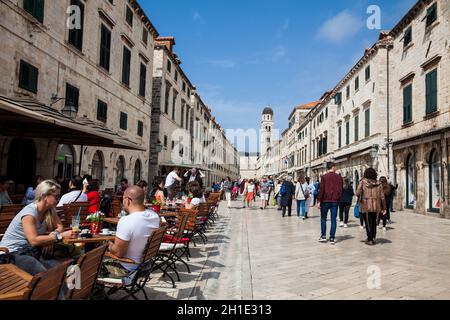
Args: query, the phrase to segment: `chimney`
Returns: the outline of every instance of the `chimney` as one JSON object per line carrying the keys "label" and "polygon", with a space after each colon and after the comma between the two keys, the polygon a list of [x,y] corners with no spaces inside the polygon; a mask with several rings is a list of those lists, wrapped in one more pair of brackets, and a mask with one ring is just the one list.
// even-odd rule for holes
{"label": "chimney", "polygon": [[156,40],[155,40],[157,45],[165,45],[170,52],[173,52],[173,47],[176,43],[175,42],[175,38],[173,37],[158,37],[160,38],[156,38]]}

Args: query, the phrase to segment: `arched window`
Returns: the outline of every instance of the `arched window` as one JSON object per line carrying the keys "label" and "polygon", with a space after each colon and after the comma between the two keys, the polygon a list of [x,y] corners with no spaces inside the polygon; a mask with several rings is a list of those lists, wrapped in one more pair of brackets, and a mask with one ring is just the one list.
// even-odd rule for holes
{"label": "arched window", "polygon": [[141,165],[141,161],[138,159],[137,159],[135,164],[134,171],[134,184],[137,184],[141,179],[141,170],[142,166]]}
{"label": "arched window", "polygon": [[433,150],[430,155],[429,164],[429,201],[430,199],[429,207],[430,211],[435,212],[440,212],[441,204],[441,196],[440,198],[441,191],[440,187],[441,179],[441,175],[439,155],[437,151]]}
{"label": "arched window", "polygon": [[407,159],[406,166],[406,204],[407,208],[414,209],[415,203],[415,192],[416,188],[415,159],[414,155],[410,154]]}
{"label": "arched window", "polygon": [[103,183],[103,179],[104,163],[103,156],[101,152],[97,151],[94,155],[92,162],[92,175],[93,179],[98,180],[98,182],[101,186]]}
{"label": "arched window", "polygon": [[125,160],[123,156],[119,156],[116,163],[116,182],[115,180],[116,185],[119,185],[121,180],[125,178]]}

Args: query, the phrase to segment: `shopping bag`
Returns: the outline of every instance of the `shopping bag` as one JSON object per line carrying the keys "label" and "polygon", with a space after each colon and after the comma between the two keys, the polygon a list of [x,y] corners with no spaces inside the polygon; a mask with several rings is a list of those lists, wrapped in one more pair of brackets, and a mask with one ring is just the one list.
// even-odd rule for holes
{"label": "shopping bag", "polygon": [[272,198],[272,206],[276,206],[277,204],[275,197],[273,200]]}
{"label": "shopping bag", "polygon": [[360,214],[359,210],[360,206],[358,202],[355,206],[354,210],[354,214],[355,218],[359,219],[360,218]]}

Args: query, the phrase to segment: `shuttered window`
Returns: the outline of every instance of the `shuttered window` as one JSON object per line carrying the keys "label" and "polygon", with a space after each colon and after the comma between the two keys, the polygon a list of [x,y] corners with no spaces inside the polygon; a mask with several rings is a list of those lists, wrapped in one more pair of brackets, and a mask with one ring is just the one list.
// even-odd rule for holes
{"label": "shuttered window", "polygon": [[101,29],[101,35],[100,56],[100,66],[105,69],[109,71],[110,67],[110,61],[111,39],[111,32],[106,26],[102,24]]}
{"label": "shuttered window", "polygon": [[81,51],[82,51],[83,38],[84,18],[84,4],[79,0],[71,0],[71,5],[73,6],[77,6],[80,10],[80,28],[71,28],[69,31],[69,35],[68,42],[75,47]]}
{"label": "shuttered window", "polygon": [[436,69],[427,74],[426,79],[426,113],[427,115],[437,111],[437,95],[438,91],[437,86],[437,71]]}
{"label": "shuttered window", "polygon": [[74,111],[78,112],[79,102],[79,89],[69,84],[66,84],[66,91],[65,106],[68,107],[74,107]]}
{"label": "shuttered window", "polygon": [[104,102],[100,100],[98,100],[97,107],[97,120],[98,120],[105,123],[107,122],[107,104]]}
{"label": "shuttered window", "polygon": [[370,136],[370,109],[367,109],[365,112],[365,136],[366,138]]}
{"label": "shuttered window", "polygon": [[120,128],[124,130],[127,130],[127,119],[128,117],[126,113],[121,112],[120,115]]}
{"label": "shuttered window", "polygon": [[139,94],[141,97],[145,97],[146,91],[146,79],[147,69],[145,65],[146,64],[141,63],[140,72],[140,81],[139,90]]}
{"label": "shuttered window", "polygon": [[24,10],[31,14],[34,17],[40,22],[43,23],[44,14],[45,2],[44,0],[24,0],[23,4],[24,6]]}
{"label": "shuttered window", "polygon": [[123,57],[122,76],[122,83],[123,83],[128,86],[130,86],[130,76],[131,58],[131,54],[130,50],[126,47],[124,45],[123,53]]}
{"label": "shuttered window", "polygon": [[403,90],[403,120],[404,124],[406,124],[412,121],[412,85],[407,85]]}
{"label": "shuttered window", "polygon": [[355,116],[354,120],[355,122],[354,135],[355,133],[355,142],[358,142],[359,140],[359,116]]}
{"label": "shuttered window", "polygon": [[37,93],[38,87],[38,74],[39,72],[37,68],[26,62],[22,60],[20,61],[19,82],[19,87],[26,90],[30,91],[34,93]]}

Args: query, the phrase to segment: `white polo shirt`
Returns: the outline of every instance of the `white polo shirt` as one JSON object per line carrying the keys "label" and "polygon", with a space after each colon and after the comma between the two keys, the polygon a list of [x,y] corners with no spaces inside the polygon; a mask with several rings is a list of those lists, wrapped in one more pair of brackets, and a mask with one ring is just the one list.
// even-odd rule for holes
{"label": "white polo shirt", "polygon": [[169,173],[166,179],[165,186],[165,188],[167,188],[173,185],[176,181],[180,179],[176,172],[173,171]]}

